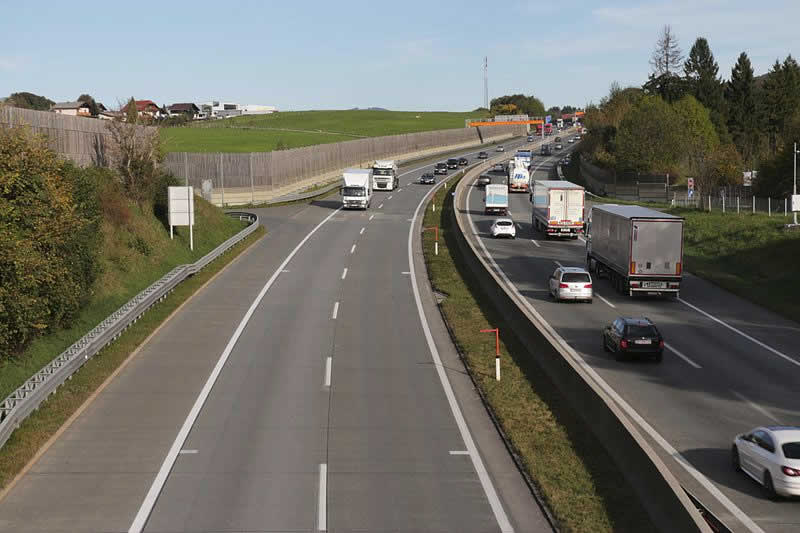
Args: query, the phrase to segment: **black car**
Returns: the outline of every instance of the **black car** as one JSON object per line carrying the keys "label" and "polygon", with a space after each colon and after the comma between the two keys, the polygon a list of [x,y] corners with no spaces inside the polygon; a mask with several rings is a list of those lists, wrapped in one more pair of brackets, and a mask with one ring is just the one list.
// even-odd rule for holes
{"label": "black car", "polygon": [[447,160],[447,168],[450,169],[457,169],[459,165],[459,160],[455,158],[451,158]]}
{"label": "black car", "polygon": [[541,147],[541,155],[546,156],[547,156],[551,155],[552,151],[550,144],[543,144]]}
{"label": "black car", "polygon": [[458,165],[461,166],[467,166],[469,162],[467,158],[466,157],[462,157],[458,159]]}
{"label": "black car", "polygon": [[477,157],[479,159],[488,159],[488,153],[484,151],[480,151]]}
{"label": "black car", "polygon": [[491,183],[491,176],[486,173],[482,173],[476,181],[476,185],[480,186],[484,186],[487,185]]}
{"label": "black car", "polygon": [[437,163],[434,169],[434,174],[445,174],[445,176],[448,172],[448,167],[447,163],[442,162],[438,163]]}
{"label": "black car", "polygon": [[421,175],[419,180],[421,184],[435,184],[436,180],[435,176],[433,173],[427,172]]}
{"label": "black car", "polygon": [[603,349],[607,352],[614,352],[618,361],[636,355],[645,355],[652,356],[658,362],[662,361],[665,343],[662,336],[656,326],[647,317],[632,318],[620,317],[603,329]]}

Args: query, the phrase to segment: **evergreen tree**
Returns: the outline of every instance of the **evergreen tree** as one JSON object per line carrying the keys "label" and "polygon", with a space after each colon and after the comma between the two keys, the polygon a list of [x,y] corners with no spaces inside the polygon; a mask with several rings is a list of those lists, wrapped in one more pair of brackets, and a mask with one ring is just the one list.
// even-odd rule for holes
{"label": "evergreen tree", "polygon": [[704,37],[699,37],[695,42],[684,65],[684,73],[687,91],[713,113],[722,113],[724,105],[724,85],[718,76],[719,68],[707,41]]}
{"label": "evergreen tree", "polygon": [[725,95],[729,111],[728,118],[728,126],[734,142],[744,161],[750,165],[754,165],[757,158],[760,139],[759,132],[757,98],[752,65],[746,53],[742,52],[732,70],[731,78],[726,87]]}
{"label": "evergreen tree", "polygon": [[800,66],[794,58],[790,55],[781,63],[776,60],[764,81],[763,90],[762,112],[766,123],[770,154],[775,155],[785,141],[784,137],[787,127],[787,122],[797,111],[800,106]]}

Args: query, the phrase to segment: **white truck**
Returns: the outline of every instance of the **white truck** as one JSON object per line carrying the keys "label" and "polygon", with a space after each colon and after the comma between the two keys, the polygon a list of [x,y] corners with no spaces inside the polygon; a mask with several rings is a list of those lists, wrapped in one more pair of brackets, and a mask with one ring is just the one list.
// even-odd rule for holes
{"label": "white truck", "polygon": [[682,276],[683,218],[639,206],[606,204],[593,206],[590,210],[587,225],[587,265],[590,271],[607,276],[618,291],[632,296],[636,294],[656,294],[678,296]]}
{"label": "white truck", "polygon": [[373,177],[373,190],[393,190],[399,187],[398,167],[394,160],[376,160],[372,167]]}
{"label": "white truck", "polygon": [[343,185],[339,192],[342,197],[342,207],[346,209],[351,208],[358,208],[366,210],[370,205],[372,190],[373,171],[370,169],[352,169],[346,169],[343,173]]}
{"label": "white truck", "polygon": [[519,150],[508,164],[509,172],[509,190],[512,192],[517,191],[528,192],[530,185],[530,169],[532,158],[532,152],[529,150]]}
{"label": "white truck", "polygon": [[485,186],[484,203],[485,208],[484,210],[485,214],[497,213],[501,215],[507,215],[508,211],[508,187],[504,184],[489,184]]}
{"label": "white truck", "polygon": [[569,237],[575,240],[584,229],[584,201],[585,195],[584,188],[579,185],[564,180],[534,180],[530,198],[532,205],[532,224],[535,229],[544,233],[549,237]]}

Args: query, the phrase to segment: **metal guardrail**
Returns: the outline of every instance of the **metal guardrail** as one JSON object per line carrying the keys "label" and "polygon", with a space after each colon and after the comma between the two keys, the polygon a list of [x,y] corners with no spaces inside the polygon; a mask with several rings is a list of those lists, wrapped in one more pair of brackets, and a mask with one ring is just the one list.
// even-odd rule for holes
{"label": "metal guardrail", "polygon": [[153,305],[163,300],[181,282],[199,271],[257,229],[259,223],[257,215],[241,212],[226,213],[251,223],[247,227],[222,243],[195,263],[178,266],[139,293],[41,369],[5,399],[0,405],[0,449],[6,443],[15,429],[51,394],[103,348],[113,342],[129,327],[133,324]]}

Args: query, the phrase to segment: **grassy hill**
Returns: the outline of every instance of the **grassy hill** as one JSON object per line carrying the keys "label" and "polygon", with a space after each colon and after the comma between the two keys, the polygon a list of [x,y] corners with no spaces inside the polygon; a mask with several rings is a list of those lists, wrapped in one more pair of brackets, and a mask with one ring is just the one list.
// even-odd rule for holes
{"label": "grassy hill", "polygon": [[302,111],[238,117],[229,119],[197,123],[184,127],[163,128],[161,132],[167,151],[210,152],[235,152],[270,151],[281,148],[291,148],[363,138],[445,129],[464,128],[466,118],[481,118],[481,113],[424,112],[365,110],[344,110],[340,111]]}

